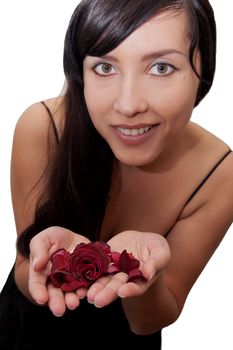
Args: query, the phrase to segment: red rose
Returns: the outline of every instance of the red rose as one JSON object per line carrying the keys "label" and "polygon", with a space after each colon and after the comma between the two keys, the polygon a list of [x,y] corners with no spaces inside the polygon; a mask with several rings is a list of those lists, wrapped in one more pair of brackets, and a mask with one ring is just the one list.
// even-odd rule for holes
{"label": "red rose", "polygon": [[88,288],[91,284],[104,274],[106,273],[111,259],[110,247],[105,243],[101,241],[88,243],[87,244],[83,243],[78,244],[72,253],[70,253],[63,249],[60,249],[51,256],[52,267],[49,279],[55,287],[60,287],[64,291],[72,291],[82,287]]}

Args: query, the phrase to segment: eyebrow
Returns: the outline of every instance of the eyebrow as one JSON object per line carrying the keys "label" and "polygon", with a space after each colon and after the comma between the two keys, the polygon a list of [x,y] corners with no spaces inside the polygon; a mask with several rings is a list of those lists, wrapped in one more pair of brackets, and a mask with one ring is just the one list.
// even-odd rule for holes
{"label": "eyebrow", "polygon": [[[154,59],[168,55],[174,54],[178,54],[184,56],[186,56],[185,53],[182,52],[178,50],[174,49],[163,49],[165,50],[154,51],[156,52],[151,52],[147,54],[143,55],[141,60],[143,61],[147,61],[151,59]],[[114,56],[109,54],[105,54],[107,55],[100,56],[100,58],[112,60],[112,61],[116,62],[120,61]]]}

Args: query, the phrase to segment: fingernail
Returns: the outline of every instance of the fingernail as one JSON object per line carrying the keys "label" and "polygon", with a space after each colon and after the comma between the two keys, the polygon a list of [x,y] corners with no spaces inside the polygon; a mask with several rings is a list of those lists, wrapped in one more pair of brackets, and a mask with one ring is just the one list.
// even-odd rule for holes
{"label": "fingernail", "polygon": [[102,306],[95,303],[94,302],[94,306],[97,308],[102,308]]}
{"label": "fingernail", "polygon": [[37,299],[35,300],[38,305],[44,305],[46,303],[44,301]]}
{"label": "fingernail", "polygon": [[154,275],[155,277],[156,271],[155,269],[154,269],[151,274],[149,278],[149,282],[152,278],[153,280]]}
{"label": "fingernail", "polygon": [[62,317],[63,315],[64,314],[58,313],[53,312],[54,316],[58,317]]}
{"label": "fingernail", "polygon": [[34,258],[32,263],[33,267],[34,270],[37,263],[37,258]]}
{"label": "fingernail", "polygon": [[125,297],[124,293],[122,293],[121,289],[124,289],[124,286],[118,290],[118,297],[122,298],[126,298]]}
{"label": "fingernail", "polygon": [[125,298],[125,295],[117,293],[119,294],[117,295],[121,298]]}

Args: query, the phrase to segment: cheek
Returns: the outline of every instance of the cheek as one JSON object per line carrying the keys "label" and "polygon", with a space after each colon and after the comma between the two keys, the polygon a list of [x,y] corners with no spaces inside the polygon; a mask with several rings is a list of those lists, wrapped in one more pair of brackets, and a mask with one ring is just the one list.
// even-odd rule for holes
{"label": "cheek", "polygon": [[86,103],[89,113],[92,118],[94,118],[99,115],[105,116],[104,115],[108,110],[111,103],[111,96],[109,88],[108,90],[95,86],[92,84],[86,84],[84,87],[84,95]]}
{"label": "cheek", "polygon": [[192,70],[190,71],[192,72],[187,73],[187,75],[184,74],[181,79],[181,81],[178,87],[180,89],[180,93],[183,93],[186,97],[190,102],[191,103],[195,104],[197,94],[200,83],[199,79],[198,78]]}
{"label": "cheek", "polygon": [[103,98],[100,98],[99,94],[93,89],[91,87],[85,86],[84,91],[84,96],[88,112],[93,125],[96,130],[104,137],[104,122],[103,124],[104,118],[104,102]]}
{"label": "cheek", "polygon": [[165,116],[170,119],[177,118],[182,119],[184,118],[189,119],[192,113],[196,99],[197,92],[198,90],[199,82],[198,78],[189,76],[183,75],[180,79],[169,86],[165,89],[160,92],[157,98],[157,102],[159,107],[161,116]]}

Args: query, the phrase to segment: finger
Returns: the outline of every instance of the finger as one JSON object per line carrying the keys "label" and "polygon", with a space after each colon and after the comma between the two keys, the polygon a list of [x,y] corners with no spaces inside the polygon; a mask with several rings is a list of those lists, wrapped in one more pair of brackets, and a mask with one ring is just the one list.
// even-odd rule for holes
{"label": "finger", "polygon": [[84,299],[87,295],[88,290],[85,288],[80,288],[76,290],[76,293],[79,298],[80,299]]}
{"label": "finger", "polygon": [[49,260],[49,251],[51,247],[48,237],[49,236],[43,233],[40,233],[40,236],[36,236],[31,240],[30,245],[30,257],[32,264],[33,268],[35,271],[39,271],[45,268]]}
{"label": "finger", "polygon": [[122,285],[118,290],[118,296],[122,298],[136,297],[144,293],[148,287],[148,285],[146,282],[138,281],[136,282],[130,282]]}
{"label": "finger", "polygon": [[65,302],[68,309],[72,310],[76,309],[79,306],[80,302],[80,298],[78,296],[75,292],[67,292],[69,293],[65,293]]}
{"label": "finger", "polygon": [[43,304],[47,303],[48,299],[48,294],[46,286],[47,279],[47,275],[46,271],[42,272],[39,273],[34,271],[32,264],[30,264],[29,271],[29,281],[28,288],[29,286],[29,291],[33,299],[39,304]]}
{"label": "finger", "polygon": [[113,276],[105,286],[95,295],[94,302],[95,306],[99,308],[103,307],[109,304],[115,300],[118,296],[118,291],[121,286],[127,282],[128,276],[127,274],[123,273],[117,273],[117,274]]}
{"label": "finger", "polygon": [[64,294],[60,288],[56,288],[51,285],[53,284],[48,284],[48,294],[49,296],[48,305],[50,309],[55,316],[60,317],[64,314],[66,310],[66,306]]}
{"label": "finger", "polygon": [[98,279],[95,283],[90,286],[87,292],[87,296],[88,302],[93,303],[94,303],[94,300],[97,293],[103,289],[104,289],[107,284],[112,277],[112,276],[108,275],[110,276],[105,276]]}
{"label": "finger", "polygon": [[150,258],[142,265],[141,270],[141,271],[146,280],[149,281],[153,279],[158,271],[157,267],[158,267],[157,259],[153,258]]}

